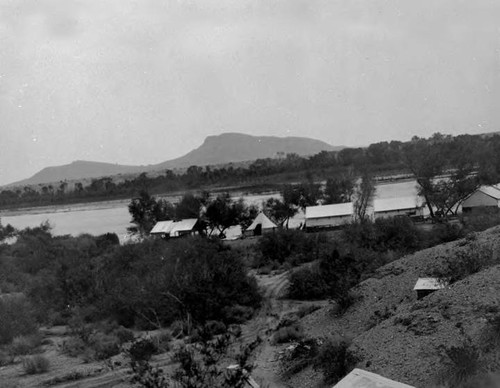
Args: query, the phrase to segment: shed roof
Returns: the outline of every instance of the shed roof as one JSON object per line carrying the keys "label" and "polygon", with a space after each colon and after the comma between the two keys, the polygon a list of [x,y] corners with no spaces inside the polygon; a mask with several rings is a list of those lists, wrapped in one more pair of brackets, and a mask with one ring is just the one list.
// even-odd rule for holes
{"label": "shed roof", "polygon": [[194,218],[190,219],[185,219],[174,222],[172,228],[170,232],[171,235],[175,235],[176,233],[188,231],[192,231],[198,221],[198,219]]}
{"label": "shed roof", "polygon": [[317,218],[323,218],[353,215],[353,205],[352,201],[347,203],[342,203],[325,205],[315,206],[310,206],[306,207],[306,211],[305,216],[306,219]]}
{"label": "shed roof", "polygon": [[437,278],[419,278],[416,283],[414,287],[414,290],[436,290],[445,288],[447,284],[448,283]]}
{"label": "shed roof", "polygon": [[500,199],[500,184],[496,184],[498,185],[488,186],[481,186],[478,190],[491,197],[498,200]]}
{"label": "shed roof", "polygon": [[332,388],[415,388],[415,387],[386,378],[371,372],[355,368],[357,369],[353,370]]}
{"label": "shed roof", "polygon": [[389,198],[379,199],[374,199],[374,212],[381,212],[401,210],[412,209],[418,208],[422,206],[421,201],[418,197],[411,196],[409,197]]}
{"label": "shed roof", "polygon": [[171,231],[174,221],[170,220],[166,221],[161,221],[157,222],[151,231],[150,234],[167,234]]}
{"label": "shed roof", "polygon": [[252,223],[246,230],[253,230],[260,224],[262,225],[262,229],[272,229],[278,227],[262,212],[257,215],[257,216]]}

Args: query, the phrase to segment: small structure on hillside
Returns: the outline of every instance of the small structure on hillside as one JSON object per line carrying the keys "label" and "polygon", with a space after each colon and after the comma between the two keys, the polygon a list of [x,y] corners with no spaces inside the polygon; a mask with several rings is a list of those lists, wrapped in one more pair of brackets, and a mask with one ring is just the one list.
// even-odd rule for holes
{"label": "small structure on hillside", "polygon": [[500,184],[489,186],[481,186],[474,192],[465,199],[462,203],[462,212],[469,212],[475,210],[487,210],[492,209],[497,210],[500,206]]}
{"label": "small structure on hillside", "polygon": [[393,198],[375,199],[373,205],[373,217],[374,219],[387,217],[406,216],[413,218],[419,218],[423,217],[423,206],[420,199],[416,197],[402,197],[398,198]]}
{"label": "small structure on hillside", "polygon": [[277,225],[270,220],[263,212],[260,212],[249,227],[245,230],[244,235],[245,237],[258,236],[265,234],[274,232],[277,228]]}
{"label": "small structure on hillside", "polygon": [[160,236],[165,238],[174,237],[179,237],[189,235],[194,235],[199,233],[199,224],[198,219],[195,218],[191,219],[186,219],[175,221],[171,220],[165,221],[161,221],[157,222],[149,234]]}
{"label": "small structure on hillside", "polygon": [[332,388],[415,388],[415,387],[402,383],[383,377],[377,374],[360,369],[355,368]]}
{"label": "small structure on hillside", "polygon": [[415,284],[414,289],[417,293],[417,299],[419,300],[428,295],[436,291],[437,290],[445,288],[449,283],[445,281],[437,278],[419,278]]}
{"label": "small structure on hillside", "polygon": [[353,222],[354,207],[352,202],[347,203],[329,204],[330,205],[310,206],[306,207],[305,216],[305,226],[306,230],[309,230],[323,228],[334,228]]}

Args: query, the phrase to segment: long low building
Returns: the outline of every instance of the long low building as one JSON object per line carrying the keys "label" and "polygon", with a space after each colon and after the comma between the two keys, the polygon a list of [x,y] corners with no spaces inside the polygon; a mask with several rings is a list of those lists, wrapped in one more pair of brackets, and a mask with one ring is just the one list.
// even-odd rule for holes
{"label": "long low building", "polygon": [[400,216],[417,217],[422,217],[424,214],[424,207],[421,200],[417,197],[412,196],[410,197],[387,198],[379,199],[375,199],[373,203],[373,218],[375,219],[379,218]]}
{"label": "long low building", "polygon": [[149,234],[165,237],[181,237],[181,236],[197,234],[199,233],[197,226],[198,226],[198,219],[192,218],[194,219],[185,219],[176,221],[170,220],[157,222]]}
{"label": "long low building", "polygon": [[318,228],[332,228],[341,226],[349,223],[353,221],[354,207],[352,202],[347,203],[331,204],[328,205],[314,206],[306,207],[305,216],[305,226],[307,230]]}

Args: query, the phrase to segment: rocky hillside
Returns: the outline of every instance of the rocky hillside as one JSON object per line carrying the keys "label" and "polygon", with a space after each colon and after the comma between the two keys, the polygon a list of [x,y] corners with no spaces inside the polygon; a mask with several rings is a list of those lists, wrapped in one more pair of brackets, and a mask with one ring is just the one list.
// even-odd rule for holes
{"label": "rocky hillside", "polygon": [[[476,359],[482,371],[500,371],[500,328],[495,332],[491,323],[494,317],[500,317],[500,266],[497,252],[500,247],[500,226],[462,240],[418,252],[378,269],[376,277],[365,280],[354,289],[357,299],[342,317],[336,316],[331,307],[319,310],[303,318],[301,322],[309,337],[340,336],[354,338],[349,350],[359,358],[358,367],[419,388],[440,387],[457,373],[445,350],[457,346],[459,354],[467,354],[458,360],[462,362],[468,357],[467,350],[480,352]],[[472,258],[481,255],[481,260],[487,267],[450,285],[418,301],[413,288],[418,278],[431,275],[446,268],[448,261],[460,258]],[[291,386],[308,386],[305,382],[320,381],[321,377],[310,368],[290,379]],[[468,270],[474,270],[473,260],[467,261]],[[492,388],[498,385],[485,385]]]}

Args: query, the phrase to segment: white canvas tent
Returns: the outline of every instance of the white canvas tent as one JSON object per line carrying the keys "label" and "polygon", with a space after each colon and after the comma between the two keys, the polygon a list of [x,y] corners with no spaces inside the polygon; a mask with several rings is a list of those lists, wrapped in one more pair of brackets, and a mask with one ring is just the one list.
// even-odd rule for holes
{"label": "white canvas tent", "polygon": [[257,215],[257,216],[249,227],[245,231],[244,236],[256,236],[271,232],[272,232],[278,227],[262,212]]}

